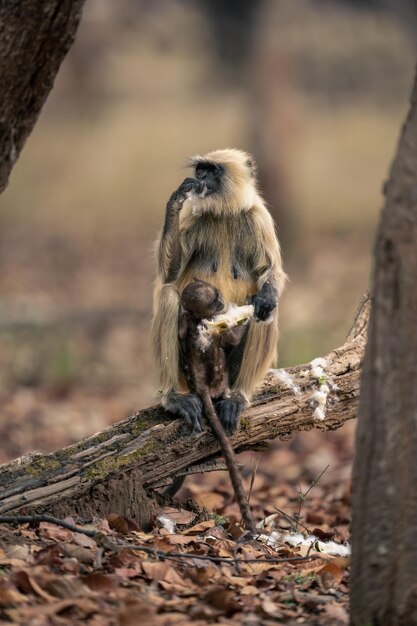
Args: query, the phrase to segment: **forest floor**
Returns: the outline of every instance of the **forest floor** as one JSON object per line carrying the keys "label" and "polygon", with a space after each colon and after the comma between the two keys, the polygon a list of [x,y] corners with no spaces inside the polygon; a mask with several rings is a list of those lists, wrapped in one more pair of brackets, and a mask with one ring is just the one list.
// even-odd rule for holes
{"label": "forest floor", "polygon": [[[259,540],[240,543],[239,516],[227,471],[189,477],[176,500],[176,507],[163,512],[175,525],[156,519],[152,530],[145,534],[137,529],[134,520],[121,520],[116,511],[108,520],[73,520],[106,533],[117,547],[103,549],[96,540],[46,523],[0,527],[0,623],[33,626],[84,624],[114,626],[191,624],[288,624],[347,625],[349,558],[345,556],[350,524],[350,477],[353,452],[353,423],[336,431],[299,433],[289,442],[275,442],[257,458],[248,453],[239,456],[247,491],[254,476],[250,500],[257,522],[267,519]],[[140,250],[149,249],[151,243],[128,240],[122,254],[117,254],[118,242],[66,248],[63,241],[10,233],[0,247],[2,266],[0,321],[0,462],[6,462],[34,449],[45,453],[66,446],[119,420],[152,402],[154,384],[149,346],[150,301],[141,296],[149,292],[152,273],[151,254],[139,263]],[[339,237],[336,241],[320,242],[327,254],[305,254],[312,262],[292,272],[283,314],[282,365],[306,361],[343,342],[359,299],[365,288],[367,240]],[[302,535],[315,535],[319,541],[340,543],[342,556],[333,556],[305,545],[293,545]],[[340,251],[356,251],[348,268],[340,257]],[[151,548],[170,555],[166,557],[147,551]],[[316,248],[313,238],[305,247]],[[254,558],[255,564],[238,562]],[[269,547],[264,536],[273,536]]]}
{"label": "forest floor", "polygon": [[[86,623],[92,626],[176,625],[235,624],[304,624],[326,626],[348,625],[350,492],[353,427],[350,423],[335,433],[303,432],[289,442],[278,442],[259,458],[247,453],[240,455],[247,491],[253,481],[250,501],[256,518],[261,525],[259,538],[243,542],[238,509],[232,495],[227,471],[189,477],[178,496],[175,506],[163,509],[149,532],[141,532],[135,523],[114,513],[87,525],[81,520],[66,520],[78,523],[85,529],[97,529],[106,535],[107,543],[45,522],[15,526],[0,525],[0,623],[33,626],[66,626]],[[188,506],[191,498],[198,505]]]}
{"label": "forest floor", "polygon": [[[177,32],[201,32],[192,25],[196,14],[181,6],[163,21],[154,10],[140,16],[141,31],[130,30],[121,47],[113,12],[100,22],[84,20],[73,59],[62,73],[0,203],[0,463],[34,450],[49,452],[78,441],[153,402],[154,385],[149,333],[154,265],[153,244],[167,197],[184,175],[178,156],[222,145],[249,146],[263,125],[250,104],[260,88],[251,78],[248,92],[225,92],[223,80],[210,81],[214,63],[198,36],[193,50]],[[0,525],[0,623],[30,626],[124,626],[232,624],[348,625],[350,494],[354,423],[335,431],[299,433],[290,442],[275,442],[257,459],[247,453],[240,456],[247,491],[254,476],[250,500],[262,537],[242,544],[238,513],[227,472],[190,476],[171,509],[146,534],[114,512],[107,520],[88,520],[89,526],[105,534],[112,545],[50,524]],[[282,174],[294,224],[283,254],[290,280],[281,304],[280,367],[309,361],[342,344],[368,281],[374,227],[382,200],[380,192],[403,115],[413,68],[414,51],[398,24],[388,17],[380,24],[372,12],[320,11],[306,2],[277,12],[271,2],[271,19],[266,20],[265,42],[279,34],[280,52],[263,50],[265,75],[278,70],[279,89],[266,93],[277,139],[270,142],[273,153],[285,166]],[[293,544],[307,534],[317,537],[313,547]],[[340,556],[326,554],[330,540],[339,545]],[[338,79],[353,76],[352,86]],[[73,521],[87,529],[86,519]]]}

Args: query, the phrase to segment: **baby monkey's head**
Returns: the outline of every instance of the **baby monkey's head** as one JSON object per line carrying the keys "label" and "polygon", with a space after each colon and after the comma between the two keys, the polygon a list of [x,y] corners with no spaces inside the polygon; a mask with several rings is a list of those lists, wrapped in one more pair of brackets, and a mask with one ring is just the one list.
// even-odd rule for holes
{"label": "baby monkey's head", "polygon": [[187,285],[183,291],[181,297],[181,304],[183,309],[197,319],[210,318],[220,312],[224,307],[224,302],[219,290],[207,282],[197,279]]}

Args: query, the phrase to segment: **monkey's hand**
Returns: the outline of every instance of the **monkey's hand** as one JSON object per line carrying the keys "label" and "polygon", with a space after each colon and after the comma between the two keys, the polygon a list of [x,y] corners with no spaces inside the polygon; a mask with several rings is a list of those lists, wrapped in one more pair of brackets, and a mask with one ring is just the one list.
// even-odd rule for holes
{"label": "monkey's hand", "polygon": [[164,399],[162,403],[165,409],[177,416],[183,418],[189,428],[195,433],[202,432],[204,429],[203,416],[203,408],[201,399],[197,394],[191,393],[182,394],[182,393],[171,391]]}
{"label": "monkey's hand", "polygon": [[214,405],[217,414],[227,435],[231,435],[236,431],[239,424],[240,415],[247,406],[247,401],[241,393],[235,392],[229,397],[225,397],[215,401]]}
{"label": "monkey's hand", "polygon": [[240,342],[247,331],[247,325],[240,325],[226,331],[221,334],[220,346],[224,347],[233,346],[237,346]]}
{"label": "monkey's hand", "polygon": [[267,321],[271,316],[278,303],[278,296],[277,289],[267,281],[263,285],[256,296],[253,298],[254,312],[254,318],[258,321]]}
{"label": "monkey's hand", "polygon": [[189,194],[193,192],[197,194],[201,193],[202,189],[202,183],[194,178],[188,177],[181,184],[173,193],[170,198],[168,202],[168,207],[176,209],[180,211],[184,202],[187,198]]}

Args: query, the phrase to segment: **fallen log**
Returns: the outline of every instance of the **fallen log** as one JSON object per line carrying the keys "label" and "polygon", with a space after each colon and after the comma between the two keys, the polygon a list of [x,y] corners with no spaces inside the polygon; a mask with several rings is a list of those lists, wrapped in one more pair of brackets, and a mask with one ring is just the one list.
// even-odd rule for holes
{"label": "fallen log", "polygon": [[[44,455],[34,453],[0,466],[0,515],[15,513],[26,514],[46,513],[59,517],[71,515],[86,519],[114,512],[132,517],[144,528],[149,524],[158,506],[157,489],[194,464],[201,464],[219,455],[219,444],[209,431],[192,436],[181,420],[175,420],[158,405],[140,411],[105,430],[66,448]],[[254,448],[275,438],[286,439],[298,431],[311,429],[332,430],[340,427],[348,420],[356,417],[359,392],[361,366],[365,347],[370,303],[365,296],[358,310],[351,330],[344,344],[331,352],[323,359],[283,370],[271,370],[251,406],[242,416],[240,430],[230,439],[236,452]]]}

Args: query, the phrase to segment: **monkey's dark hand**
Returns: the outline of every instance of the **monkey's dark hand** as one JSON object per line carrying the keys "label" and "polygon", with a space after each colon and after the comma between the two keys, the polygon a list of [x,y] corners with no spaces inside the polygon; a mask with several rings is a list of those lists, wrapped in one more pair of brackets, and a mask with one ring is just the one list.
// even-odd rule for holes
{"label": "monkey's dark hand", "polygon": [[187,197],[187,193],[194,192],[197,194],[201,193],[203,186],[201,182],[193,178],[187,177],[181,184],[173,193],[168,203],[168,206],[180,210],[183,204]]}
{"label": "monkey's dark hand", "polygon": [[202,432],[204,428],[203,423],[203,408],[201,399],[198,395],[190,393],[184,394],[172,391],[163,402],[165,409],[183,419],[193,432]]}
{"label": "monkey's dark hand", "polygon": [[278,296],[276,288],[266,281],[256,296],[253,298],[252,303],[254,306],[254,317],[256,321],[267,321],[278,304]]}
{"label": "monkey's dark hand", "polygon": [[239,424],[240,416],[246,405],[247,404],[244,398],[240,393],[235,393],[231,397],[223,398],[215,402],[215,410],[222,424],[226,434],[231,435],[236,431]]}

